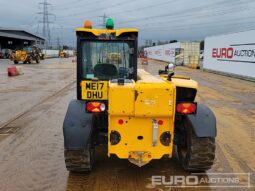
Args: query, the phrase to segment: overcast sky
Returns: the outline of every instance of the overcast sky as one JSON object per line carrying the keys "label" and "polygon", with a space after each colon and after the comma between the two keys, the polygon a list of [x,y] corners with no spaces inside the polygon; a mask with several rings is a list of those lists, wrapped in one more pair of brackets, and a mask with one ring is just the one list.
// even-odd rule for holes
{"label": "overcast sky", "polygon": [[[133,27],[138,28],[140,32],[139,37],[140,42],[143,43],[147,39],[151,39],[155,41],[160,40],[202,40],[207,36],[246,30],[255,29],[255,0],[215,0],[211,1],[199,0],[137,0],[135,1],[126,0],[46,0],[51,4],[48,11],[53,14],[49,19],[54,23],[50,24],[52,40],[56,45],[58,37],[63,44],[75,45],[75,36],[74,29],[83,25],[84,20],[91,19],[95,28],[100,26],[103,20],[101,16],[105,15],[112,18],[115,22],[115,28]],[[0,12],[0,27],[6,27],[23,28],[31,32],[42,34],[42,24],[37,23],[42,20],[42,15],[36,14],[42,10],[42,5],[39,5],[40,0],[25,0],[21,1],[15,0],[0,0],[1,5]]]}

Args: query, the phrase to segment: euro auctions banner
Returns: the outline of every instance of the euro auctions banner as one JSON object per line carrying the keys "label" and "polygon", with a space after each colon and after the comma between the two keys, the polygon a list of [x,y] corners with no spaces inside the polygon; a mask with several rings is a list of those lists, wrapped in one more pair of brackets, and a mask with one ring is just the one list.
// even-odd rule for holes
{"label": "euro auctions banner", "polygon": [[180,48],[180,42],[176,42],[178,43],[174,43],[162,45],[150,47],[144,49],[147,53],[148,58],[164,61],[169,62],[175,62],[175,50],[176,48]]}
{"label": "euro auctions banner", "polygon": [[212,56],[213,58],[217,58],[220,61],[225,61],[238,62],[255,63],[255,59],[254,61],[255,55],[255,43],[250,43],[252,44],[239,44],[229,45],[232,47],[224,48],[213,48],[212,51]]}
{"label": "euro auctions banner", "polygon": [[218,36],[209,37],[205,39],[205,44],[204,59],[203,68],[218,71],[242,76],[255,78],[255,30],[251,30],[249,31],[236,33]]}

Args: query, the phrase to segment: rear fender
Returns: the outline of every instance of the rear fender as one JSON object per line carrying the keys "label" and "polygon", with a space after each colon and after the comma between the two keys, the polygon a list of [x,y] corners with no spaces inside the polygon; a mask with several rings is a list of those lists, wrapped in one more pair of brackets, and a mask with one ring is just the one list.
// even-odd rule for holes
{"label": "rear fender", "polygon": [[69,104],[67,112],[64,121],[63,125],[64,143],[65,149],[84,149],[91,138],[93,125],[92,120],[92,114],[88,113],[86,113],[85,108],[85,103],[84,101],[76,100],[72,100]]}
{"label": "rear fender", "polygon": [[202,104],[197,104],[197,113],[193,115],[188,115],[187,118],[186,117],[188,123],[190,123],[191,127],[192,127],[194,132],[197,137],[210,137],[215,138],[217,134],[216,123],[216,118],[214,114],[209,107],[206,106]]}

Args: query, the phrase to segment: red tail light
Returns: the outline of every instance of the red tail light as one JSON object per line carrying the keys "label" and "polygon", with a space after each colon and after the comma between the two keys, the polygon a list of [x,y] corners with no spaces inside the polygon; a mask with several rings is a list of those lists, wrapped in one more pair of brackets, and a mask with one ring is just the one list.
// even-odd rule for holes
{"label": "red tail light", "polygon": [[89,112],[95,113],[99,113],[105,111],[106,107],[104,103],[98,102],[88,102],[86,105],[86,110]]}
{"label": "red tail light", "polygon": [[192,114],[196,113],[196,107],[197,109],[196,103],[178,103],[177,106],[177,112],[181,114]]}

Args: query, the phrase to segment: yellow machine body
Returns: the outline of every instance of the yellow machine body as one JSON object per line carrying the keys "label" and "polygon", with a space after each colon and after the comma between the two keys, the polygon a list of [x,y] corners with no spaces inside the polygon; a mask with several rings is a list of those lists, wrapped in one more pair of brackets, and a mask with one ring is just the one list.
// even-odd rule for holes
{"label": "yellow machine body", "polygon": [[[174,135],[174,129],[176,102],[176,92],[177,87],[182,87],[186,88],[197,89],[197,82],[182,76],[173,77],[171,81],[167,80],[167,75],[163,75],[156,77],[144,71],[138,69],[137,82],[131,80],[122,84],[115,81],[105,81],[95,78],[87,80],[82,79],[80,84],[81,88],[81,99],[89,102],[98,101],[104,101],[108,102],[107,114],[108,116],[108,156],[115,155],[122,159],[126,159],[138,166],[142,166],[148,163],[153,159],[159,159],[166,154],[170,159],[173,155]],[[101,29],[78,28],[76,31],[78,35],[83,36],[90,34],[108,40],[112,34],[117,37],[125,33],[139,32],[137,29],[121,29],[117,30]],[[109,54],[107,57],[109,61],[117,61],[121,59],[121,54]],[[111,140],[114,133],[119,140],[115,143]],[[103,34],[107,34],[102,37]]]}
{"label": "yellow machine body", "polygon": [[27,56],[27,51],[23,50],[16,50],[13,55],[12,58],[13,60],[19,62],[19,61],[24,62],[27,60],[28,54]]}
{"label": "yellow machine body", "polygon": [[65,53],[62,51],[60,51],[59,56],[61,58],[65,58]]}
{"label": "yellow machine body", "polygon": [[[164,82],[160,83],[146,82],[140,81],[138,82],[127,83],[123,85],[119,85],[116,83],[109,83],[109,126],[108,135],[109,139],[108,144],[108,155],[114,154],[121,158],[129,159],[129,161],[139,166],[143,166],[153,159],[159,159],[164,155],[172,156],[173,147],[174,127],[175,99],[175,84]],[[112,132],[118,132],[121,138],[119,143],[113,146],[110,141]],[[170,134],[169,143],[168,145],[164,145],[160,142],[164,133]]]}
{"label": "yellow machine body", "polygon": [[138,30],[134,28],[117,29],[96,29],[82,28],[78,28],[77,27],[76,32],[89,33],[91,33],[96,36],[100,36],[102,34],[115,34],[117,37],[124,33],[127,33],[138,32]]}
{"label": "yellow machine body", "polygon": [[[172,81],[168,81],[164,75],[156,77],[143,70],[139,69],[138,72],[138,76],[139,80],[137,82],[133,81],[121,85],[109,81],[95,80],[85,80],[81,82],[81,89],[82,99],[94,101],[97,100],[108,100],[108,156],[114,154],[123,159],[129,159],[129,161],[139,166],[143,166],[153,159],[160,159],[164,154],[171,158],[173,151],[174,127],[174,120],[176,104],[176,87],[183,87],[197,89],[197,82],[194,81],[184,76],[176,76],[172,78]],[[118,132],[121,138],[119,143],[113,146],[110,141],[112,132]],[[170,137],[168,146],[161,143],[162,137],[165,133],[169,133]]]}

